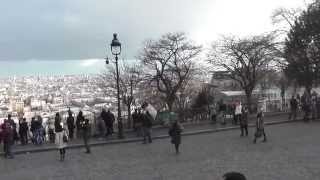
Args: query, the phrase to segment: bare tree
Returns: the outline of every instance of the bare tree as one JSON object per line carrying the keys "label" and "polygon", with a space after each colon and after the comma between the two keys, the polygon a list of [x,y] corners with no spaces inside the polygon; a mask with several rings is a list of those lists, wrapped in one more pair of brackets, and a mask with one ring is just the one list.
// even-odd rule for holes
{"label": "bare tree", "polygon": [[214,65],[218,67],[226,70],[230,72],[229,77],[237,82],[244,91],[246,95],[247,102],[250,109],[252,104],[252,93],[256,86],[259,81],[264,77],[265,73],[270,69],[272,64],[276,59],[276,50],[272,35],[261,35],[245,38],[240,39],[233,37],[224,37],[220,43],[219,42],[213,45],[210,53],[209,54],[209,62]]}
{"label": "bare tree", "polygon": [[[135,99],[134,98],[134,93],[132,92],[138,88],[138,84],[142,81],[142,76],[141,66],[137,64],[134,64],[122,63],[122,66],[119,66],[120,70],[119,84],[120,86],[120,96],[122,100],[123,104],[125,104],[127,108],[128,112],[128,126],[130,129],[132,120],[131,115],[131,107],[134,103]],[[105,95],[110,95],[117,88],[116,85],[116,70],[114,66],[110,65],[111,66],[107,66],[106,70],[99,75],[100,79],[98,82],[98,86],[104,90]]]}
{"label": "bare tree", "polygon": [[[295,22],[298,16],[302,11],[302,9],[300,8],[292,9],[294,8],[289,9],[281,7],[276,9],[275,9],[272,14],[271,18],[274,25],[278,25],[282,24],[283,25],[288,25],[290,29],[291,28],[294,26],[294,22]],[[286,29],[281,29],[287,33],[290,30]]]}
{"label": "bare tree", "polygon": [[183,33],[169,33],[164,35],[158,40],[150,40],[145,43],[143,48],[138,57],[146,67],[149,71],[148,76],[151,82],[155,82],[157,87],[158,91],[164,95],[164,98],[169,110],[172,111],[173,105],[176,98],[176,93],[185,86],[195,70],[195,61],[201,51],[201,46],[197,46],[187,39],[186,35]]}

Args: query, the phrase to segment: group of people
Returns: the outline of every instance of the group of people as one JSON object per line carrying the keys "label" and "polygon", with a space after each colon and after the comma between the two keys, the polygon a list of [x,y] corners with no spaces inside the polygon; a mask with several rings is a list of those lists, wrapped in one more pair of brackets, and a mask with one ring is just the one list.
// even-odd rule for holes
{"label": "group of people", "polygon": [[142,110],[140,109],[135,109],[134,113],[132,114],[133,126],[133,127],[137,134],[137,136],[143,136],[143,143],[146,144],[147,142],[152,143],[151,133],[152,133],[152,125],[153,118],[149,112],[147,111],[142,112]]}
{"label": "group of people", "polygon": [[77,128],[77,135],[78,137],[82,137],[86,149],[86,153],[91,153],[90,146],[89,147],[90,130],[90,126],[89,119],[85,118],[82,111],[79,111],[79,112],[76,118],[76,123],[74,120],[73,114],[71,110],[69,109],[66,123],[66,127],[62,120],[60,115],[57,111],[54,121],[55,142],[60,153],[60,161],[64,161],[66,152],[66,147],[69,140],[74,138],[74,129]]}
{"label": "group of people", "polygon": [[303,120],[306,121],[313,120],[319,118],[320,118],[320,97],[314,90],[311,94],[307,91],[306,90],[300,98],[300,95],[298,94],[295,96],[293,95],[290,100],[290,108],[289,119],[294,120],[295,120],[299,111],[302,110],[303,114]]}
{"label": "group of people", "polygon": [[[29,127],[27,121],[26,123],[26,118],[23,118],[19,119],[18,126],[17,125],[17,124],[12,118],[11,114],[8,114],[7,119],[5,119],[3,123],[0,126],[0,142],[3,142],[4,146],[4,151],[6,159],[7,158],[13,158],[13,155],[11,151],[13,145],[19,141],[20,139],[21,145],[25,145],[28,144],[29,139],[28,137],[30,136],[31,142],[34,144],[42,144],[45,140],[45,131],[43,126],[42,125],[42,120],[41,116],[37,116],[37,121],[35,117],[32,118],[30,128]],[[31,135],[28,133],[31,132]]]}

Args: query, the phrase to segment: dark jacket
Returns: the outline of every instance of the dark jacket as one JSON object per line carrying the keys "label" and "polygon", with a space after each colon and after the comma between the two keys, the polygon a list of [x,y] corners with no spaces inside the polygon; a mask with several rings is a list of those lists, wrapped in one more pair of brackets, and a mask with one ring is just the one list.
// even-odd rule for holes
{"label": "dark jacket", "polygon": [[55,132],[62,132],[63,131],[63,127],[61,125],[61,118],[56,116],[55,119]]}
{"label": "dark jacket", "polygon": [[27,133],[29,128],[28,129],[28,125],[27,122],[22,122],[19,127],[19,132],[20,134]]}
{"label": "dark jacket", "polygon": [[144,127],[151,128],[152,126],[152,118],[150,114],[148,113],[144,114],[142,114],[142,126]]}
{"label": "dark jacket", "polygon": [[85,131],[88,130],[89,126],[89,120],[84,118],[84,116],[77,116],[77,120],[79,123],[81,129]]}
{"label": "dark jacket", "polygon": [[74,121],[74,117],[72,116],[68,116],[67,121],[68,130],[69,129],[74,129],[75,128]]}
{"label": "dark jacket", "polygon": [[14,137],[12,125],[11,125],[10,121],[6,120],[2,125],[2,140],[6,143],[13,143]]}
{"label": "dark jacket", "polygon": [[169,132],[168,132],[171,137],[171,143],[174,144],[180,144],[181,142],[181,135],[182,129],[181,125],[180,125],[176,123],[175,122],[169,130]]}

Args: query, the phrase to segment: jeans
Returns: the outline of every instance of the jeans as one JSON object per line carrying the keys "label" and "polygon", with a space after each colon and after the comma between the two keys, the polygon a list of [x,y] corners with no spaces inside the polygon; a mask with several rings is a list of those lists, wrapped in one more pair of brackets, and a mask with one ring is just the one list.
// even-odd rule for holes
{"label": "jeans", "polygon": [[13,157],[12,151],[12,147],[13,143],[9,141],[4,141],[4,147],[3,145],[5,157]]}

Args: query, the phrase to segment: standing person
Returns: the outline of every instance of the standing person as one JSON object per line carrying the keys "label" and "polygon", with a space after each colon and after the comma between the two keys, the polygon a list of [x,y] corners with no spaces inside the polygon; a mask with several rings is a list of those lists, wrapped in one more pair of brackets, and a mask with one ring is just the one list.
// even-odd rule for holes
{"label": "standing person", "polygon": [[114,132],[113,126],[115,121],[115,116],[114,115],[110,110],[109,108],[108,112],[107,112],[110,119],[109,120],[109,124],[110,122],[109,127],[106,127],[110,129],[109,132],[110,130],[111,136]]}
{"label": "standing person", "polygon": [[137,131],[136,125],[138,114],[138,112],[136,108],[132,114],[133,127],[134,131]]}
{"label": "standing person", "polygon": [[237,123],[241,121],[241,115],[242,107],[241,102],[237,102],[234,109],[235,120],[235,124],[239,124]]}
{"label": "standing person", "polygon": [[8,114],[8,120],[11,126],[12,131],[13,135],[13,144],[16,140],[17,142],[19,138],[18,139],[17,126],[17,125],[12,118],[11,114]]}
{"label": "standing person", "polygon": [[3,124],[2,125],[2,135],[4,154],[5,158],[13,159],[12,147],[14,143],[14,140],[13,127],[9,120],[5,119]]}
{"label": "standing person", "polygon": [[47,122],[48,126],[49,141],[50,143],[54,143],[55,141],[55,135],[54,131],[55,127],[54,120],[53,118],[49,118]]}
{"label": "standing person", "polygon": [[181,133],[183,130],[183,128],[181,124],[177,121],[175,121],[172,125],[169,130],[169,132],[168,132],[171,137],[171,143],[175,145],[176,154],[180,153],[179,148],[180,143],[181,145]]}
{"label": "standing person", "polygon": [[151,133],[152,129],[151,131],[152,125],[152,118],[148,111],[146,111],[146,113],[142,115],[142,122],[143,138],[143,144],[146,144],[147,143],[147,139],[148,137],[148,142],[151,143],[152,143]]}
{"label": "standing person", "polygon": [[242,113],[240,121],[241,135],[240,135],[241,137],[244,136],[244,132],[245,130],[245,135],[248,136],[248,108],[244,106],[242,109]]}
{"label": "standing person", "polygon": [[226,124],[226,112],[227,108],[225,103],[224,103],[222,99],[221,100],[219,104],[219,112],[221,119],[221,124],[224,125]]}
{"label": "standing person", "polygon": [[264,127],[264,117],[263,110],[261,107],[258,111],[257,116],[256,126],[256,130],[254,140],[253,142],[256,143],[256,139],[262,136],[263,134],[264,138],[263,142],[266,142],[267,141],[265,132]]}
{"label": "standing person", "polygon": [[106,131],[106,136],[110,135],[111,133],[112,135],[112,129],[110,128],[111,124],[111,119],[110,114],[105,111],[107,110],[103,108],[100,116],[103,121],[104,121],[107,132]]}
{"label": "standing person", "polygon": [[316,103],[317,99],[317,95],[318,96],[316,92],[314,90],[311,96],[311,100],[310,104],[311,110],[311,119],[314,120],[317,118],[317,101]]}
{"label": "standing person", "polygon": [[210,109],[210,115],[211,121],[214,125],[216,122],[216,105],[214,104]]}
{"label": "standing person", "polygon": [[291,111],[289,115],[289,120],[296,120],[297,113],[298,103],[293,94],[290,100],[290,107]]}
{"label": "standing person", "polygon": [[35,140],[36,128],[36,122],[34,117],[32,117],[31,122],[31,126],[30,130],[32,134],[32,135],[31,139],[33,144],[35,144]]}
{"label": "standing person", "polygon": [[28,129],[29,131],[28,125],[26,121],[26,118],[23,118],[22,121],[19,126],[19,133],[22,146],[23,145],[27,144],[28,142]]}
{"label": "standing person", "polygon": [[143,135],[142,128],[142,123],[143,113],[142,115],[141,110],[139,107],[138,112],[136,117],[135,128],[136,126],[137,136],[141,136]]}
{"label": "standing person", "polygon": [[70,108],[68,112],[67,123],[69,134],[70,140],[74,139],[73,138],[75,125],[74,124],[74,118],[71,111],[70,112]]}
{"label": "standing person", "polygon": [[57,112],[55,117],[55,121],[54,123],[55,127],[55,131],[56,135],[55,140],[58,150],[59,148],[60,156],[60,161],[64,161],[66,152],[66,149],[67,143],[64,137],[65,135],[66,137],[66,133],[61,120],[60,114]]}
{"label": "standing person", "polygon": [[304,112],[304,116],[303,118],[305,122],[308,122],[310,119],[309,115],[310,117],[311,106],[311,99],[310,94],[306,89],[303,95],[302,94],[301,100],[302,108]]}
{"label": "standing person", "polygon": [[90,128],[89,124],[89,120],[84,118],[82,111],[79,111],[79,113],[77,117],[77,121],[79,121],[82,134],[82,137],[84,141],[84,146],[85,144],[86,152],[84,153],[91,153],[90,147],[88,142],[89,140],[89,128]]}

